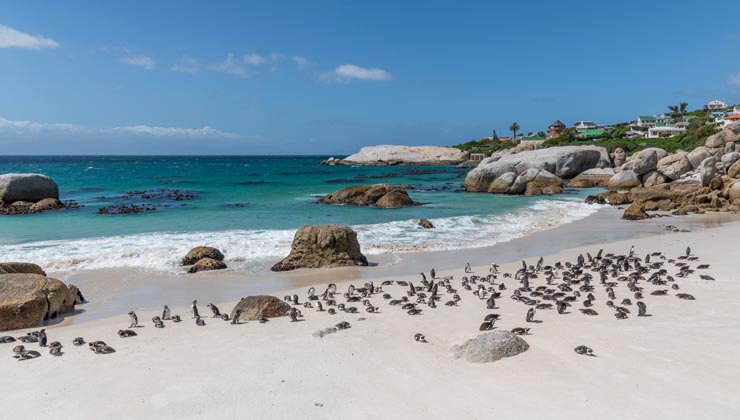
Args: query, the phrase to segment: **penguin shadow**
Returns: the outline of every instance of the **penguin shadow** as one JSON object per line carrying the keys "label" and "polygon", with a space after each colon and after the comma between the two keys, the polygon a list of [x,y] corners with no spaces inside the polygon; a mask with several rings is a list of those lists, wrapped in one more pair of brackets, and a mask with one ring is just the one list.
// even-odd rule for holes
{"label": "penguin shadow", "polygon": [[73,316],[81,314],[85,312],[85,310],[80,308],[73,311],[69,313],[61,314],[55,316],[51,318],[46,319],[41,322],[41,326],[51,326],[56,325],[64,321],[67,316]]}

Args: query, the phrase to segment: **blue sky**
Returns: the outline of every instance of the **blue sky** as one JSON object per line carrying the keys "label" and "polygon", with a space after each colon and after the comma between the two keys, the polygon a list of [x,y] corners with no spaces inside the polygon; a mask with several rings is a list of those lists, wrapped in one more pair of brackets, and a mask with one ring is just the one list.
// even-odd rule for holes
{"label": "blue sky", "polygon": [[666,105],[687,101],[692,110],[715,98],[731,103],[740,102],[740,2],[726,1],[709,5],[684,1],[559,2],[373,1],[294,1],[229,2],[141,1],[111,2],[2,1],[0,9],[0,151],[13,154],[346,154],[371,144],[453,144],[489,135],[492,129],[505,136],[510,122],[517,121],[524,131],[540,131],[557,118],[569,125],[582,118],[609,124],[663,111]]}

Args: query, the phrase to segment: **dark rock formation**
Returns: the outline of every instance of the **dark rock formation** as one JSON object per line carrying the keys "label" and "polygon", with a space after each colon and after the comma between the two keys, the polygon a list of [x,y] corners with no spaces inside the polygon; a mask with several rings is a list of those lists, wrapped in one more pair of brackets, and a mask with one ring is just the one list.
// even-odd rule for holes
{"label": "dark rock formation", "polygon": [[190,250],[187,254],[181,261],[181,265],[186,266],[195,264],[199,260],[204,258],[208,258],[220,261],[224,260],[224,255],[217,249],[213,247],[205,246],[199,246]]}
{"label": "dark rock formation", "polygon": [[227,266],[223,261],[217,260],[210,258],[202,258],[189,268],[188,273],[195,273],[203,271],[219,270],[228,268]]}
{"label": "dark rock formation", "polygon": [[375,206],[381,208],[398,208],[408,206],[412,206],[416,204],[409,196],[405,190],[397,188],[390,184],[377,184],[369,186],[352,186],[343,188],[332,193],[320,199],[320,203],[325,204],[342,204],[360,206]]}
{"label": "dark rock formation", "polygon": [[63,314],[73,312],[76,297],[70,289],[61,281],[38,274],[20,273],[0,274],[0,330],[5,330],[34,327],[39,325],[42,321],[55,318]]}

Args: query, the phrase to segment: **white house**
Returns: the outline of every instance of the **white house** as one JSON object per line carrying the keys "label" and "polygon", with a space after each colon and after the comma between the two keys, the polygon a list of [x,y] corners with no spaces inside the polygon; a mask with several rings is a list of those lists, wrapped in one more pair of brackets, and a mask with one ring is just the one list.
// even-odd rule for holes
{"label": "white house", "polygon": [[740,105],[735,105],[733,109],[733,114],[740,114]]}
{"label": "white house", "polygon": [[679,134],[686,132],[686,128],[670,127],[653,127],[648,130],[648,138],[666,138],[673,137]]}
{"label": "white house", "polygon": [[727,104],[721,101],[717,100],[712,100],[706,104],[705,109],[711,111],[720,110],[728,107]]}
{"label": "white house", "polygon": [[637,127],[643,127],[648,128],[657,126],[656,125],[656,118],[653,116],[638,116],[636,123]]}
{"label": "white house", "polygon": [[594,122],[590,121],[579,121],[575,123],[574,127],[576,131],[581,132],[589,130],[598,128],[598,127]]}
{"label": "white house", "polygon": [[631,139],[638,138],[644,138],[646,134],[646,132],[637,130],[630,130],[625,133],[626,137]]}

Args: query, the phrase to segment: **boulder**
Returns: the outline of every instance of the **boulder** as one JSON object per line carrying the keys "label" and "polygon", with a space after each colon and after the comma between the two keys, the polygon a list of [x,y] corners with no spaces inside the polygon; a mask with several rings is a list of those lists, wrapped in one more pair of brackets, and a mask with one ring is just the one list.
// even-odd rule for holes
{"label": "boulder", "polygon": [[717,169],[717,160],[714,156],[710,156],[705,159],[701,162],[697,168],[700,178],[702,186],[707,186],[713,178],[719,175],[719,171]]}
{"label": "boulder", "polygon": [[616,206],[631,203],[631,195],[614,191],[605,191],[596,196],[601,200],[607,203]]}
{"label": "boulder", "polygon": [[657,171],[652,171],[642,176],[642,184],[646,187],[650,187],[666,183],[666,178],[661,174]]}
{"label": "boulder", "polygon": [[202,259],[207,258],[219,261],[221,261],[224,259],[224,255],[217,249],[213,247],[205,246],[199,246],[190,250],[185,257],[181,260],[181,264],[184,266],[192,265]]}
{"label": "boulder", "polygon": [[740,120],[730,124],[724,127],[723,131],[725,134],[725,138],[726,142],[736,142],[740,141]]}
{"label": "boulder", "polygon": [[41,212],[46,211],[57,210],[62,209],[63,205],[58,199],[54,198],[45,198],[35,203],[30,206],[30,211],[35,213],[36,212]]}
{"label": "boulder", "polygon": [[574,188],[606,187],[609,180],[615,173],[613,168],[595,168],[584,171],[568,182],[568,186]]}
{"label": "boulder", "polygon": [[195,273],[203,271],[207,271],[225,269],[228,267],[223,261],[210,258],[202,258],[189,268],[188,273]]}
{"label": "boulder", "polygon": [[503,174],[509,172],[520,175],[531,169],[544,170],[561,178],[569,179],[589,169],[611,167],[606,148],[594,146],[563,146],[543,149],[525,151],[500,155],[500,157],[484,159],[481,163],[466,176],[465,185],[466,190],[470,192],[488,192],[493,182]]}
{"label": "boulder", "polygon": [[523,194],[526,190],[528,182],[524,176],[518,175],[509,189],[508,194]]}
{"label": "boulder", "polygon": [[501,194],[508,193],[510,188],[513,184],[516,178],[517,178],[517,174],[513,172],[506,172],[494,180],[490,185],[487,192],[492,193],[496,193]]}
{"label": "boulder", "polygon": [[622,171],[626,170],[630,170],[634,172],[638,175],[643,175],[649,172],[656,170],[657,166],[659,160],[667,156],[667,152],[665,150],[657,148],[648,148],[633,155],[629,161],[622,165]]}
{"label": "boulder", "polygon": [[657,171],[668,179],[671,180],[677,180],[684,174],[692,170],[693,167],[686,154],[677,154],[667,156],[659,160],[657,164]]}
{"label": "boulder", "polygon": [[609,190],[627,190],[641,185],[641,181],[638,175],[634,171],[624,169],[612,176],[608,182],[607,186]]}
{"label": "boulder", "polygon": [[733,151],[723,155],[721,158],[722,163],[725,168],[729,168],[730,167],[740,159],[740,153],[738,152]]}
{"label": "boulder", "polygon": [[426,229],[430,229],[434,228],[434,226],[430,220],[421,218],[423,219],[421,219],[419,220],[418,225],[423,228]]}
{"label": "boulder", "polygon": [[732,178],[738,178],[738,174],[740,174],[740,161],[736,161],[735,163],[730,166],[727,170],[727,175]]}
{"label": "boulder", "polygon": [[0,274],[0,330],[27,328],[38,326],[42,321],[55,318],[60,315],[74,311],[75,297],[67,286],[61,281],[38,274],[20,273],[12,274]]}
{"label": "boulder", "polygon": [[71,293],[74,298],[74,305],[82,304],[86,302],[86,300],[83,295],[79,288],[77,286],[70,284],[68,287]]}
{"label": "boulder", "polygon": [[356,232],[347,226],[337,225],[328,225],[326,226],[302,226],[296,233],[292,245],[290,254],[284,259],[272,267],[272,271],[286,271],[301,268],[308,268],[354,266],[368,266],[367,258],[362,254]]}
{"label": "boulder", "polygon": [[35,264],[31,263],[19,262],[6,262],[4,263],[0,263],[0,274],[10,274],[14,273],[25,274],[35,274],[43,276],[47,276],[43,269],[39,266]]}
{"label": "boulder", "polygon": [[463,358],[469,362],[476,363],[486,363],[493,362],[508,357],[515,356],[529,349],[528,343],[520,337],[515,335],[509,331],[503,330],[497,330],[482,334],[475,338],[467,341],[461,345],[456,346],[452,348],[453,356],[458,359]]}
{"label": "boulder", "polygon": [[613,165],[616,167],[621,167],[626,161],[626,152],[621,148],[616,148],[612,154]]}
{"label": "boulder", "polygon": [[376,206],[382,208],[396,208],[408,206],[412,206],[416,204],[404,189],[396,188],[390,184],[376,184],[369,186],[352,186],[343,188],[321,198],[319,202],[323,204],[340,204],[360,206]]}
{"label": "boulder", "polygon": [[41,174],[25,173],[9,173],[0,175],[0,202],[4,202],[7,204],[19,201],[37,202],[47,198],[59,198],[59,192],[57,184],[49,177]]}
{"label": "boulder", "polygon": [[622,218],[626,220],[639,220],[648,219],[649,215],[645,211],[644,205],[639,202],[634,202],[624,211]]}
{"label": "boulder", "polygon": [[362,147],[359,152],[340,160],[332,160],[330,164],[353,165],[454,165],[467,161],[469,157],[469,153],[456,148],[435,146],[410,146],[388,145]]}
{"label": "boulder", "polygon": [[236,317],[236,311],[240,310],[241,312],[238,318],[239,321],[250,321],[257,320],[262,316],[268,318],[272,318],[286,316],[291,307],[285,302],[273,296],[263,295],[245,297],[239,301],[231,311],[230,318],[233,319]]}
{"label": "boulder", "polygon": [[673,200],[678,198],[681,195],[666,188],[655,188],[637,187],[628,192],[633,202],[644,202],[666,200]]}
{"label": "boulder", "polygon": [[705,146],[708,148],[715,148],[724,147],[727,140],[726,136],[724,131],[720,131],[720,132],[710,135],[705,142]]}
{"label": "boulder", "polygon": [[699,164],[705,159],[710,156],[710,150],[704,146],[700,146],[689,152],[687,156],[693,168],[698,168]]}

